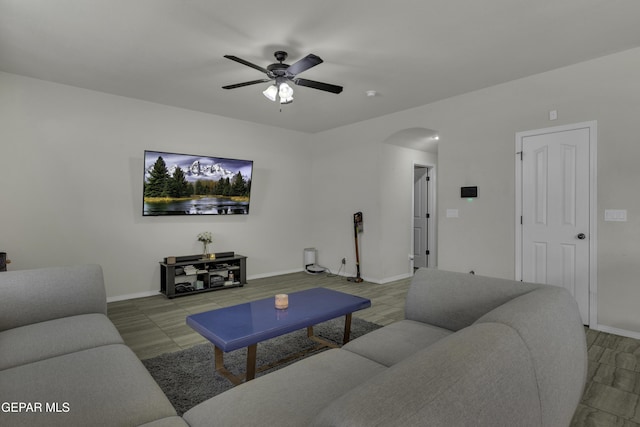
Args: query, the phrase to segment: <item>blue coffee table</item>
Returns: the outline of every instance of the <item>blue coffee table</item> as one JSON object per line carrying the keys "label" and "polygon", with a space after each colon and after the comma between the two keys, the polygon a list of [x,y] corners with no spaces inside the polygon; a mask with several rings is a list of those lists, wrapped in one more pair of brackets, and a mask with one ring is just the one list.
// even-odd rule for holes
{"label": "blue coffee table", "polygon": [[336,347],[336,345],[313,335],[313,325],[345,315],[345,321],[343,343],[349,342],[352,313],[371,306],[371,300],[345,293],[324,288],[314,288],[289,294],[289,305],[287,309],[276,309],[274,297],[259,300],[188,316],[185,323],[198,332],[215,346],[215,369],[236,384],[242,383],[243,378],[234,375],[224,367],[223,353],[247,347],[247,366],[244,378],[248,381],[255,378],[257,343],[301,329],[307,328],[308,336],[325,346]]}

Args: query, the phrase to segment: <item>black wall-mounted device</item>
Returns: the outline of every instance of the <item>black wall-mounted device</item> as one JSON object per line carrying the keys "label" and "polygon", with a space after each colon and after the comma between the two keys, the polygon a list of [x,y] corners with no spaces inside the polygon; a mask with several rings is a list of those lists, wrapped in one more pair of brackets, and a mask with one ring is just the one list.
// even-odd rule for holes
{"label": "black wall-mounted device", "polygon": [[477,198],[478,196],[477,190],[477,186],[473,186],[471,187],[461,187],[461,198]]}

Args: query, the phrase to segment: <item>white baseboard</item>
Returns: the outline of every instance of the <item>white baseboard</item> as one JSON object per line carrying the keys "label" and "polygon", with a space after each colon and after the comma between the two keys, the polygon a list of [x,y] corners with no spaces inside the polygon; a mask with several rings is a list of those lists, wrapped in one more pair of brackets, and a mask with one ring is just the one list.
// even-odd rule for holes
{"label": "white baseboard", "polygon": [[[127,300],[147,297],[161,294],[159,290],[155,291],[151,291],[115,296],[106,298],[108,303]],[[382,279],[374,279],[366,277],[361,277],[364,281],[377,284],[384,284],[412,277],[413,274],[409,273],[399,275]],[[273,272],[254,275],[248,277],[247,280],[259,279],[288,274],[300,272],[304,272],[303,268],[283,271]],[[354,277],[353,275],[342,272],[341,271],[340,276],[347,277]]]}
{"label": "white baseboard", "polygon": [[640,339],[640,332],[631,331],[604,325],[597,324],[596,326],[590,326],[590,328],[595,330],[612,334],[630,338],[635,339]]}
{"label": "white baseboard", "polygon": [[380,284],[384,284],[392,282],[409,278],[413,277],[413,273],[404,273],[404,274],[382,279],[383,280],[379,281]]}
{"label": "white baseboard", "polygon": [[286,271],[272,272],[260,274],[249,276],[247,277],[247,281],[249,281],[255,279],[267,278],[270,277],[282,275],[294,273],[303,271],[303,269],[298,269],[288,270]]}
{"label": "white baseboard", "polygon": [[[106,298],[108,303],[127,300],[147,297],[156,295],[161,294],[159,290],[155,291],[152,291],[121,295]],[[256,275],[248,277],[247,280],[257,279],[299,272],[303,269],[296,269],[294,270],[269,273]]]}
{"label": "white baseboard", "polygon": [[[363,280],[370,283],[379,284],[385,284],[396,281],[412,277],[414,275],[410,273],[405,273],[400,275],[389,277],[381,279],[375,279],[365,276],[361,276]],[[354,275],[341,273],[340,276],[349,277],[355,277]]]}
{"label": "white baseboard", "polygon": [[122,295],[110,297],[107,298],[107,303],[133,299],[141,298],[158,295],[161,292],[158,290],[156,291],[141,292],[139,293]]}

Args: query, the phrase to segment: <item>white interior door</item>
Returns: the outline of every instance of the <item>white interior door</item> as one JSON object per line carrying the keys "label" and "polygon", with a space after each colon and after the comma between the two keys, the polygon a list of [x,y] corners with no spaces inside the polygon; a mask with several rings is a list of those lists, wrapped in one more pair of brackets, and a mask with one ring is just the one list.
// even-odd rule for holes
{"label": "white interior door", "polygon": [[520,136],[521,164],[521,277],[524,281],[549,284],[564,287],[570,291],[578,303],[584,325],[589,323],[590,261],[591,220],[590,215],[590,138],[591,130],[588,126],[569,129],[553,129]]}
{"label": "white interior door", "polygon": [[414,169],[414,203],[413,226],[413,254],[414,268],[429,267],[428,227],[429,213],[428,176],[429,168],[417,166]]}

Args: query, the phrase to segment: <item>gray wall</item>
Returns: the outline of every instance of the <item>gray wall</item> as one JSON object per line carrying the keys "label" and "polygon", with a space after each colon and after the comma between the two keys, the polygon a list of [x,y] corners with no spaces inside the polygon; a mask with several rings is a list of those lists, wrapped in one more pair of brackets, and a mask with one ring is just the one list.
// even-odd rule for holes
{"label": "gray wall", "polygon": [[[438,131],[441,137],[438,154],[438,268],[465,272],[474,269],[478,274],[508,278],[515,276],[515,136],[517,132],[593,120],[598,122],[598,219],[598,283],[597,296],[599,325],[615,330],[630,331],[640,337],[640,285],[640,200],[638,186],[640,182],[640,133],[638,127],[640,111],[640,49],[635,49],[466,94],[409,110],[326,132],[316,137],[319,142],[313,146],[314,154],[324,150],[323,143],[354,157],[357,152],[375,152],[387,136],[396,131],[420,126]],[[352,166],[349,174],[363,178],[349,186],[349,181],[340,183],[340,192],[354,194],[363,187],[368,197],[375,197],[368,207],[374,211],[374,228],[396,227],[393,220],[386,221],[382,214],[387,199],[383,196],[376,205],[375,191],[364,183],[377,163],[373,154],[368,154]],[[628,222],[603,222],[604,209],[627,209]],[[477,184],[480,197],[472,202],[459,198],[459,187]],[[342,232],[324,231],[321,239],[333,248]],[[445,211],[450,208],[459,209],[460,218],[445,218]],[[558,120],[549,121],[548,110],[558,110]]]}
{"label": "gray wall", "polygon": [[[233,251],[249,256],[247,275],[256,276],[301,270],[303,248],[309,245],[307,216],[309,211],[308,174],[311,164],[308,135],[82,89],[0,73],[0,165],[1,199],[0,244],[12,260],[11,270],[57,265],[96,263],[103,265],[109,297],[145,295],[159,290],[160,276],[158,262],[166,256],[196,254],[203,250],[195,236],[204,230],[214,234],[213,251]],[[251,213],[247,216],[168,218],[142,216],[143,153],[144,149],[254,160]]]}
{"label": "gray wall", "polygon": [[[630,331],[640,336],[640,285],[640,229],[638,187],[640,180],[640,138],[637,127],[640,109],[640,49],[635,49],[314,135],[293,132],[0,73],[0,177],[3,183],[0,231],[2,250],[10,253],[12,269],[94,262],[104,265],[109,296],[145,294],[158,290],[159,272],[157,261],[166,256],[199,252],[196,234],[207,229],[215,234],[214,250],[234,250],[249,256],[248,275],[255,277],[301,269],[303,247],[317,246],[320,262],[336,270],[341,257],[348,258],[348,273],[355,272],[351,214],[361,209],[365,215],[365,231],[361,237],[363,275],[379,283],[409,274],[412,163],[437,164],[438,202],[438,259],[440,268],[508,278],[514,277],[515,206],[514,159],[516,132],[590,120],[598,121],[598,323],[608,328]],[[251,215],[245,217],[211,218],[145,218],[141,217],[142,150],[151,149],[254,159],[255,169]],[[418,127],[440,131],[439,156],[384,144],[391,134]],[[628,223],[603,222],[604,209],[628,209]],[[459,199],[459,186],[479,185],[480,197],[471,203]],[[448,207],[461,211],[458,219],[444,218]],[[548,121],[548,110],[557,109],[559,120]]]}
{"label": "gray wall", "polygon": [[347,275],[355,275],[355,247],[352,215],[362,210],[364,219],[364,231],[359,236],[360,262],[362,275],[365,279],[376,282],[385,282],[409,276],[412,270],[409,260],[411,249],[412,226],[413,164],[437,166],[437,155],[384,143],[391,136],[404,128],[392,123],[376,132],[370,132],[369,123],[375,127],[376,121],[369,121],[313,135],[312,154],[313,163],[312,178],[313,207],[311,220],[312,226],[312,239],[319,249],[319,258],[333,269],[337,269],[341,257],[347,257]]}

